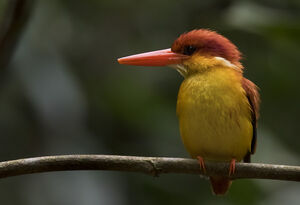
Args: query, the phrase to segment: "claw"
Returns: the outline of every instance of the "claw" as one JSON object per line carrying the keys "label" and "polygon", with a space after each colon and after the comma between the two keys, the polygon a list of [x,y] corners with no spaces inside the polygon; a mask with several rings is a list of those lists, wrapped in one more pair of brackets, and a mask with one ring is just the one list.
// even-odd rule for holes
{"label": "claw", "polygon": [[233,175],[235,172],[235,167],[236,159],[233,158],[230,163],[229,170],[229,176]]}
{"label": "claw", "polygon": [[201,156],[197,156],[198,162],[199,162],[200,168],[203,172],[204,173],[206,173],[206,169],[205,165],[204,160]]}

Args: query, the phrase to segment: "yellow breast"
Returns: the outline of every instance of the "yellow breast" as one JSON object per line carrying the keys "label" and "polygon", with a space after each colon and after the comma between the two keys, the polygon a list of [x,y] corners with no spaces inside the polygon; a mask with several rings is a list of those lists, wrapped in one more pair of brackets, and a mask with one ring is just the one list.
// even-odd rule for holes
{"label": "yellow breast", "polygon": [[233,157],[238,161],[242,160],[245,155],[250,151],[253,131],[251,120],[251,112],[249,103],[241,84],[241,74],[230,68],[219,68],[217,67],[203,73],[197,73],[187,77],[183,82],[179,91],[177,103],[177,114],[179,119],[180,131],[183,142],[186,148],[192,157],[202,156],[205,160],[220,161],[230,161]]}

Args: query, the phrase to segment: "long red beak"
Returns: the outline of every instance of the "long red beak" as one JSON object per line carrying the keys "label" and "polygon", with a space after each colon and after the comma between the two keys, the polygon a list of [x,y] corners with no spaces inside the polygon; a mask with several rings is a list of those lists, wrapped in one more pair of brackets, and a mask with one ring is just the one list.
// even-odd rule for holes
{"label": "long red beak", "polygon": [[165,49],[161,50],[149,52],[133,55],[117,59],[120,64],[132,65],[139,66],[164,66],[176,64],[180,64],[183,60],[188,58],[189,56],[172,52],[171,49]]}

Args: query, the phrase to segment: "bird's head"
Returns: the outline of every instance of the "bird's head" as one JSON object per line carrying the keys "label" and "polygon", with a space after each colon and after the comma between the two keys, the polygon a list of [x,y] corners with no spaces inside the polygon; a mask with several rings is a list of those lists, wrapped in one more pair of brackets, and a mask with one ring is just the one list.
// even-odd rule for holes
{"label": "bird's head", "polygon": [[242,72],[242,66],[240,62],[241,55],[236,46],[223,36],[213,31],[203,29],[195,30],[183,34],[174,41],[171,48],[139,54],[117,59],[120,64],[143,66],[169,66],[176,69],[185,77],[195,73],[199,73],[204,72],[214,67],[228,67],[237,70],[238,72]]}

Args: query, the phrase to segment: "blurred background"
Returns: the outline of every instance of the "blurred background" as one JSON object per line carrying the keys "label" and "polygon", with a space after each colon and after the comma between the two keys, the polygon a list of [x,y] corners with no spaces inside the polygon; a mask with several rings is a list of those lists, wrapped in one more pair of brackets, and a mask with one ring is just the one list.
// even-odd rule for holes
{"label": "blurred background", "polygon": [[[257,153],[253,157],[253,162],[273,163],[293,165],[300,165],[300,140],[299,131],[300,101],[299,83],[300,67],[300,0],[264,0],[260,1],[218,0],[203,1],[195,0],[188,1],[154,0],[139,1],[135,0],[90,0],[86,1],[58,0],[47,1],[37,0],[30,3],[28,11],[30,16],[22,29],[17,30],[19,37],[16,45],[8,57],[8,52],[0,52],[10,63],[0,68],[0,160],[6,160],[47,155],[72,154],[108,154],[146,156],[188,157],[180,139],[175,109],[178,89],[183,79],[176,71],[168,68],[148,68],[119,65],[116,60],[119,57],[152,50],[168,48],[181,33],[197,28],[210,28],[226,36],[238,46],[244,57],[242,62],[246,68],[245,75],[260,87],[262,100],[260,121],[259,121]],[[53,204],[91,205],[95,204],[116,205],[149,204],[223,204],[227,205],[242,204],[300,204],[300,183],[266,180],[239,180],[234,182],[227,197],[215,197],[211,193],[208,181],[194,175],[166,175],[156,178],[134,173],[91,171],[76,171],[39,174],[0,179],[0,204],[44,205]],[[11,0],[0,0],[0,23],[6,21]]]}

